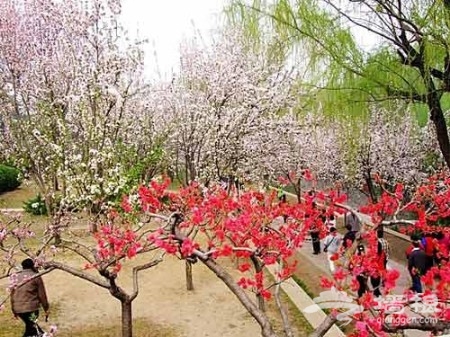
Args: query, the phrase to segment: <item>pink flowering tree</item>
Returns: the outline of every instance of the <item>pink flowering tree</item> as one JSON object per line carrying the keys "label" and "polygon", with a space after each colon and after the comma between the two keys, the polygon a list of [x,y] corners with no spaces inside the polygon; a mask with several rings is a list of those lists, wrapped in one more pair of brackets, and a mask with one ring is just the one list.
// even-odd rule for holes
{"label": "pink flowering tree", "polygon": [[[306,202],[293,204],[279,204],[274,193],[269,195],[258,192],[249,191],[237,196],[231,196],[220,188],[211,188],[204,194],[198,184],[193,184],[175,193],[167,190],[168,181],[161,183],[153,181],[148,185],[139,187],[137,193],[124,197],[120,209],[110,212],[108,223],[103,224],[95,237],[95,244],[91,247],[85,242],[63,237],[62,244],[86,261],[84,268],[95,268],[99,273],[99,279],[81,269],[58,262],[57,256],[62,253],[49,246],[49,241],[44,241],[38,255],[30,254],[41,265],[50,268],[57,268],[107,289],[122,302],[123,313],[125,317],[137,292],[136,287],[130,295],[116,283],[123,261],[136,255],[157,250],[163,253],[176,255],[179,259],[202,263],[222,280],[261,327],[262,335],[268,337],[280,336],[274,330],[269,315],[265,310],[265,302],[274,297],[281,314],[285,336],[297,336],[279,296],[279,284],[291,275],[295,268],[301,267],[301,261],[295,262],[294,253],[301,246],[312,224],[322,226],[318,211],[311,198],[305,198]],[[393,193],[386,190],[379,202],[360,209],[371,216],[375,225],[388,225],[401,222],[395,217],[405,210],[417,213],[417,220],[402,221],[410,229],[435,230],[436,221],[448,217],[447,182],[446,176],[433,177],[425,184],[419,187],[412,201],[406,201],[403,197],[403,185],[398,185]],[[444,331],[448,326],[448,309],[441,304],[447,301],[447,264],[433,269],[422,278],[430,294],[437,290],[441,310],[436,312],[436,321],[419,326],[413,322],[402,324],[391,323],[386,318],[389,314],[382,305],[375,305],[373,295],[367,292],[360,301],[361,309],[348,317],[356,323],[354,336],[374,334],[381,337],[387,333],[409,329],[420,329],[426,331]],[[350,256],[351,262],[359,267],[350,269],[339,267],[332,280],[323,280],[323,287],[332,287],[351,293],[357,290],[356,276],[361,272],[374,273],[383,273],[384,283],[383,292],[387,293],[395,287],[399,274],[397,270],[381,271],[377,254],[375,231],[367,231],[362,235],[368,251],[363,261],[359,256]],[[9,256],[9,261],[15,257],[10,253],[19,250],[29,253],[24,247],[33,232],[25,226],[9,223],[2,226],[2,247]],[[332,190],[324,192],[317,190],[315,201],[333,212],[345,209],[345,197]],[[337,319],[337,312],[332,311],[325,321],[311,336],[323,336]],[[265,267],[272,269],[275,276],[274,280],[266,278],[264,271]],[[138,287],[137,278],[139,267],[135,267],[133,274],[136,278],[133,286]],[[144,265],[149,267],[159,262],[157,257]],[[128,336],[129,327],[124,319],[124,336]],[[407,290],[404,297],[412,300],[412,295]],[[287,221],[279,221],[283,216],[287,216]],[[229,263],[230,258],[236,261],[234,265]]]}
{"label": "pink flowering tree", "polygon": [[[265,302],[273,297],[281,314],[285,336],[297,336],[291,324],[285,306],[280,299],[280,283],[290,276],[297,265],[294,257],[296,249],[301,246],[311,225],[320,223],[319,217],[320,211],[310,199],[300,204],[278,204],[275,193],[267,194],[251,191],[238,195],[230,195],[219,187],[212,187],[204,194],[199,185],[195,183],[177,192],[166,192],[161,203],[161,197],[150,190],[140,197],[140,202],[136,205],[125,199],[123,205],[128,212],[136,216],[149,210],[163,215],[166,220],[171,222],[170,235],[165,239],[161,239],[160,233],[155,233],[147,238],[169,254],[175,254],[183,259],[194,262],[198,261],[202,263],[222,280],[261,327],[262,335],[268,337],[278,336],[273,327],[269,315],[265,310]],[[332,211],[338,211],[334,204],[345,201],[345,196],[339,196],[335,191],[317,192],[317,199]],[[321,336],[335,321],[335,317],[332,314],[312,336]],[[274,280],[267,278],[264,271],[265,267],[272,268],[274,275]],[[229,263],[230,258],[235,261],[234,268]],[[288,221],[284,222],[280,219],[287,215]]]}
{"label": "pink flowering tree", "polygon": [[264,57],[246,47],[244,37],[238,32],[226,30],[218,35],[217,39],[210,48],[202,48],[194,41],[183,44],[181,48],[181,65],[180,73],[159,97],[158,107],[165,122],[165,129],[169,129],[167,145],[167,152],[174,171],[179,175],[179,179],[186,185],[191,181],[198,180],[206,183],[222,177],[242,175],[245,161],[249,155],[245,140],[250,135],[264,132],[267,126],[265,117],[288,109],[294,102],[291,90],[291,76],[280,65],[267,63]]}
{"label": "pink flowering tree", "polygon": [[104,0],[59,2],[37,1],[23,3],[19,1],[9,0],[0,4],[0,40],[2,47],[0,54],[0,98],[2,106],[0,117],[2,128],[0,150],[9,159],[14,161],[37,186],[45,201],[50,215],[56,215],[59,206],[97,211],[102,202],[116,197],[123,192],[127,184],[127,171],[136,163],[144,162],[154,145],[157,131],[151,128],[153,118],[145,113],[145,84],[143,80],[143,55],[140,41],[128,41],[119,21],[121,5],[119,0],[109,1]]}

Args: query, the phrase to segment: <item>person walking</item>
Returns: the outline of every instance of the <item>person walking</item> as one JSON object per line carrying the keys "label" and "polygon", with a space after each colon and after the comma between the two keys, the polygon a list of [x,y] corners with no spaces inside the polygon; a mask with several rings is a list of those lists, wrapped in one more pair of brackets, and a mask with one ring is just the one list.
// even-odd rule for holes
{"label": "person walking", "polygon": [[425,250],[420,240],[421,240],[421,238],[420,236],[416,234],[412,234],[410,237],[411,239],[411,243],[407,248],[405,252],[406,259],[409,260],[409,257],[411,253],[414,249],[415,247],[413,243],[414,243],[416,240],[419,244],[418,248],[424,251]]}
{"label": "person walking", "polygon": [[421,282],[420,277],[424,275],[427,269],[428,264],[428,260],[427,256],[424,251],[420,247],[420,241],[413,241],[413,248],[408,258],[408,270],[410,274],[412,282],[412,286],[411,289],[417,293],[422,293],[422,286]]}
{"label": "person walking", "polygon": [[310,232],[313,250],[313,254],[316,255],[320,254],[321,252],[320,232],[320,230],[315,220],[311,225],[309,233]]}
{"label": "person walking", "polygon": [[44,309],[46,318],[48,319],[49,305],[44,284],[42,279],[40,276],[36,276],[38,273],[34,266],[34,261],[28,258],[22,261],[22,271],[17,274],[16,284],[15,288],[11,291],[11,305],[12,311],[15,317],[19,317],[25,324],[25,330],[23,337],[39,336],[43,334],[43,330],[36,323],[39,313],[40,305]]}
{"label": "person walking", "polygon": [[353,231],[351,225],[348,225],[347,223],[346,227],[347,231],[344,235],[343,240],[343,246],[345,250],[349,249],[353,244],[356,238],[356,236],[357,232]]}
{"label": "person walking", "polygon": [[423,249],[427,257],[427,264],[425,273],[433,267],[434,263],[434,257],[436,250],[436,243],[433,237],[431,232],[425,232],[421,239],[421,243],[424,249]]}
{"label": "person walking", "polygon": [[333,256],[338,253],[342,242],[342,239],[340,235],[337,231],[335,227],[331,227],[330,230],[329,234],[325,237],[323,244],[324,244],[324,252],[327,253],[327,257],[331,273],[334,273],[336,269]]}
{"label": "person walking", "polygon": [[350,261],[349,270],[353,273],[355,273],[356,279],[359,285],[357,293],[358,295],[358,299],[362,297],[364,294],[370,290],[368,285],[369,281],[375,297],[379,297],[382,295],[380,287],[381,287],[381,275],[383,272],[383,261],[380,266],[378,262],[380,259],[376,257],[373,261],[371,256],[367,256],[364,245],[358,243],[357,247],[356,254],[353,255]]}
{"label": "person walking", "polygon": [[353,212],[350,211],[346,213],[345,218],[345,224],[346,226],[349,225],[351,226],[351,230],[355,232],[359,232],[361,229],[361,222],[357,215]]}
{"label": "person walking", "polygon": [[387,264],[389,259],[390,247],[388,242],[384,237],[384,230],[382,229],[378,229],[377,232],[377,255],[380,259],[381,262],[382,260],[382,265],[384,266],[384,270],[388,269],[387,268]]}
{"label": "person walking", "polygon": [[448,262],[450,242],[450,238],[448,233],[441,231],[440,231],[435,234],[436,238],[435,239],[435,249],[434,258],[435,264],[439,267],[441,267],[443,263],[447,263]]}
{"label": "person walking", "polygon": [[356,280],[358,283],[358,287],[357,294],[359,300],[368,290],[368,285],[367,283],[368,279],[368,275],[366,271],[362,270],[362,267],[365,255],[365,249],[362,244],[358,244],[356,250],[356,254],[351,257],[349,265],[349,270],[353,273],[357,273],[353,275],[356,276]]}
{"label": "person walking", "polygon": [[332,228],[332,227],[336,228],[336,220],[334,214],[330,214],[329,218],[327,220],[327,225],[328,229]]}

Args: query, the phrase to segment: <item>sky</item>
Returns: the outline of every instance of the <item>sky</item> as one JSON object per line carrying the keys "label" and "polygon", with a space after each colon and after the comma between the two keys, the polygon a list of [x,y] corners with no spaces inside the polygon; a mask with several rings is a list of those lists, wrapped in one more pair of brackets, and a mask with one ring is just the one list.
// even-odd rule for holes
{"label": "sky", "polygon": [[131,37],[145,38],[150,40],[145,49],[146,75],[151,79],[171,79],[173,72],[177,72],[179,61],[179,47],[182,40],[194,37],[197,31],[207,44],[213,31],[218,28],[223,17],[223,9],[227,2],[226,0],[123,0],[122,5],[122,18],[124,27],[128,30]]}
{"label": "sky", "polygon": [[[128,31],[131,38],[136,37],[148,39],[149,43],[145,47],[146,78],[157,81],[170,80],[177,71],[179,66],[179,47],[183,40],[200,35],[207,45],[211,40],[211,34],[221,26],[225,19],[223,11],[229,0],[122,0],[122,23]],[[355,35],[357,43],[364,49],[368,51],[379,43],[375,38],[362,29],[352,27],[351,31]],[[354,5],[348,10],[353,11],[359,9]]]}

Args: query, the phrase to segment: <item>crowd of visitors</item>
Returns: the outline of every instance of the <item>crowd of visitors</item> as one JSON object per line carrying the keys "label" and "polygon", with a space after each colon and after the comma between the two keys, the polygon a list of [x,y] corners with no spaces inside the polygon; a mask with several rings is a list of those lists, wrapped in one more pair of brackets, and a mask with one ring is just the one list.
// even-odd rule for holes
{"label": "crowd of visitors", "polygon": [[[388,241],[384,237],[384,232],[382,228],[377,231],[376,254],[368,254],[362,240],[360,240],[360,234],[362,226],[361,221],[355,213],[348,211],[344,217],[344,224],[347,232],[342,236],[337,230],[335,217],[331,214],[327,216],[326,211],[322,209],[322,213],[318,216],[318,220],[311,225],[310,232],[313,249],[313,254],[320,254],[323,246],[322,251],[327,254],[327,260],[330,272],[335,273],[337,266],[337,261],[348,268],[355,275],[359,285],[358,292],[358,297],[362,297],[367,292],[371,290],[376,297],[381,296],[381,287],[383,283],[383,277],[387,269],[390,249]],[[328,234],[320,241],[320,228]],[[358,238],[358,243],[355,251],[353,245]]]}
{"label": "crowd of visitors", "polygon": [[[356,214],[349,212],[344,216],[344,223],[346,231],[342,237],[336,229],[336,223],[333,216],[326,217],[324,210],[316,223],[312,225],[310,230],[313,248],[313,254],[321,254],[321,244],[326,254],[330,272],[335,273],[337,260],[344,260],[348,269],[357,273],[356,278],[359,284],[358,297],[371,290],[376,297],[381,296],[380,288],[383,284],[383,278],[386,273],[390,256],[389,242],[384,238],[384,231],[381,227],[377,232],[377,245],[376,254],[368,254],[362,240],[358,240],[356,251],[346,254],[350,250],[357,239],[361,230],[361,222]],[[450,233],[440,231],[438,232],[431,232],[417,233],[411,236],[411,244],[406,250],[407,267],[411,278],[411,290],[417,293],[424,293],[420,277],[424,275],[434,266],[439,267],[443,262],[447,262],[450,248]],[[320,224],[326,224],[321,228],[327,230],[327,235],[320,241]],[[359,273],[360,269],[365,271]]]}
{"label": "crowd of visitors", "polygon": [[[361,220],[355,212],[349,210],[344,217],[344,225],[346,232],[341,236],[336,227],[336,219],[334,215],[329,213],[324,209],[318,210],[316,204],[312,202],[313,214],[305,215],[306,219],[316,219],[310,223],[309,232],[311,238],[313,254],[316,255],[326,253],[329,270],[335,274],[338,262],[354,273],[359,284],[358,297],[362,297],[366,293],[371,291],[375,297],[381,296],[381,289],[384,277],[388,269],[388,264],[390,256],[390,249],[388,241],[384,237],[384,231],[382,227],[376,230],[376,252],[367,250],[367,241],[365,246],[360,234],[362,226]],[[446,232],[431,232],[417,233],[411,236],[411,244],[406,250],[407,267],[411,278],[411,290],[417,293],[423,293],[423,288],[421,282],[421,276],[425,275],[433,266],[439,266],[444,262],[448,261],[448,254],[450,250],[450,234]],[[285,192],[279,188],[278,197],[281,203],[287,202]],[[310,196],[314,201],[314,193],[310,192]],[[354,245],[357,240],[356,251]],[[371,244],[369,249],[374,249]]]}

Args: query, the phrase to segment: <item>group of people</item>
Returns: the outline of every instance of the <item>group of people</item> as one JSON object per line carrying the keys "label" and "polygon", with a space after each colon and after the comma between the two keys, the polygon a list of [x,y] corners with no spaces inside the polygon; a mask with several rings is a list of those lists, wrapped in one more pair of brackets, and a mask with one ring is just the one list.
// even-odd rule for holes
{"label": "group of people", "polygon": [[423,290],[420,278],[428,272],[434,266],[440,267],[442,263],[448,261],[448,254],[450,247],[450,235],[441,231],[436,232],[429,232],[413,234],[411,237],[411,244],[405,251],[408,264],[408,270],[410,274],[412,282],[411,290],[421,294]]}
{"label": "group of people", "polygon": [[[450,234],[442,231],[415,234],[411,236],[411,244],[406,251],[407,263],[412,285],[411,290],[417,293],[423,293],[421,278],[434,266],[440,267],[443,263],[448,261],[450,249]],[[331,216],[325,217],[325,211],[318,217],[318,221],[312,225],[310,231],[313,249],[313,254],[320,254],[321,250],[326,253],[329,267],[331,273],[336,272],[336,260],[341,259],[353,244],[358,237],[361,229],[360,219],[352,212],[348,212],[345,216],[345,226],[347,231],[343,237],[337,232],[335,219]],[[365,247],[359,239],[356,251],[347,256],[347,267],[356,273],[356,278],[359,284],[358,297],[362,297],[369,289],[369,283],[375,297],[381,296],[380,288],[383,283],[383,277],[386,273],[390,250],[388,241],[384,237],[384,232],[381,227],[377,232],[377,246],[376,253],[367,254]],[[327,235],[321,240],[320,224],[326,225]]]}
{"label": "group of people", "polygon": [[[311,231],[311,236],[313,248],[313,254],[320,254],[323,245],[323,252],[327,254],[328,265],[331,273],[335,273],[336,269],[336,261],[345,255],[347,258],[347,266],[350,271],[354,273],[359,284],[358,293],[358,297],[361,297],[371,289],[376,297],[381,296],[381,291],[382,279],[386,270],[389,257],[389,243],[384,237],[384,232],[381,227],[377,232],[377,242],[376,253],[371,255],[367,254],[366,249],[360,240],[354,253],[351,249],[361,230],[361,222],[358,216],[352,212],[348,212],[345,216],[345,227],[347,231],[343,236],[337,231],[334,217],[330,216],[325,218],[324,213],[319,218],[319,225],[313,225]],[[320,232],[318,229],[321,223],[327,225],[327,229],[328,233],[322,241],[320,239]],[[350,254],[345,253],[350,252]]]}

